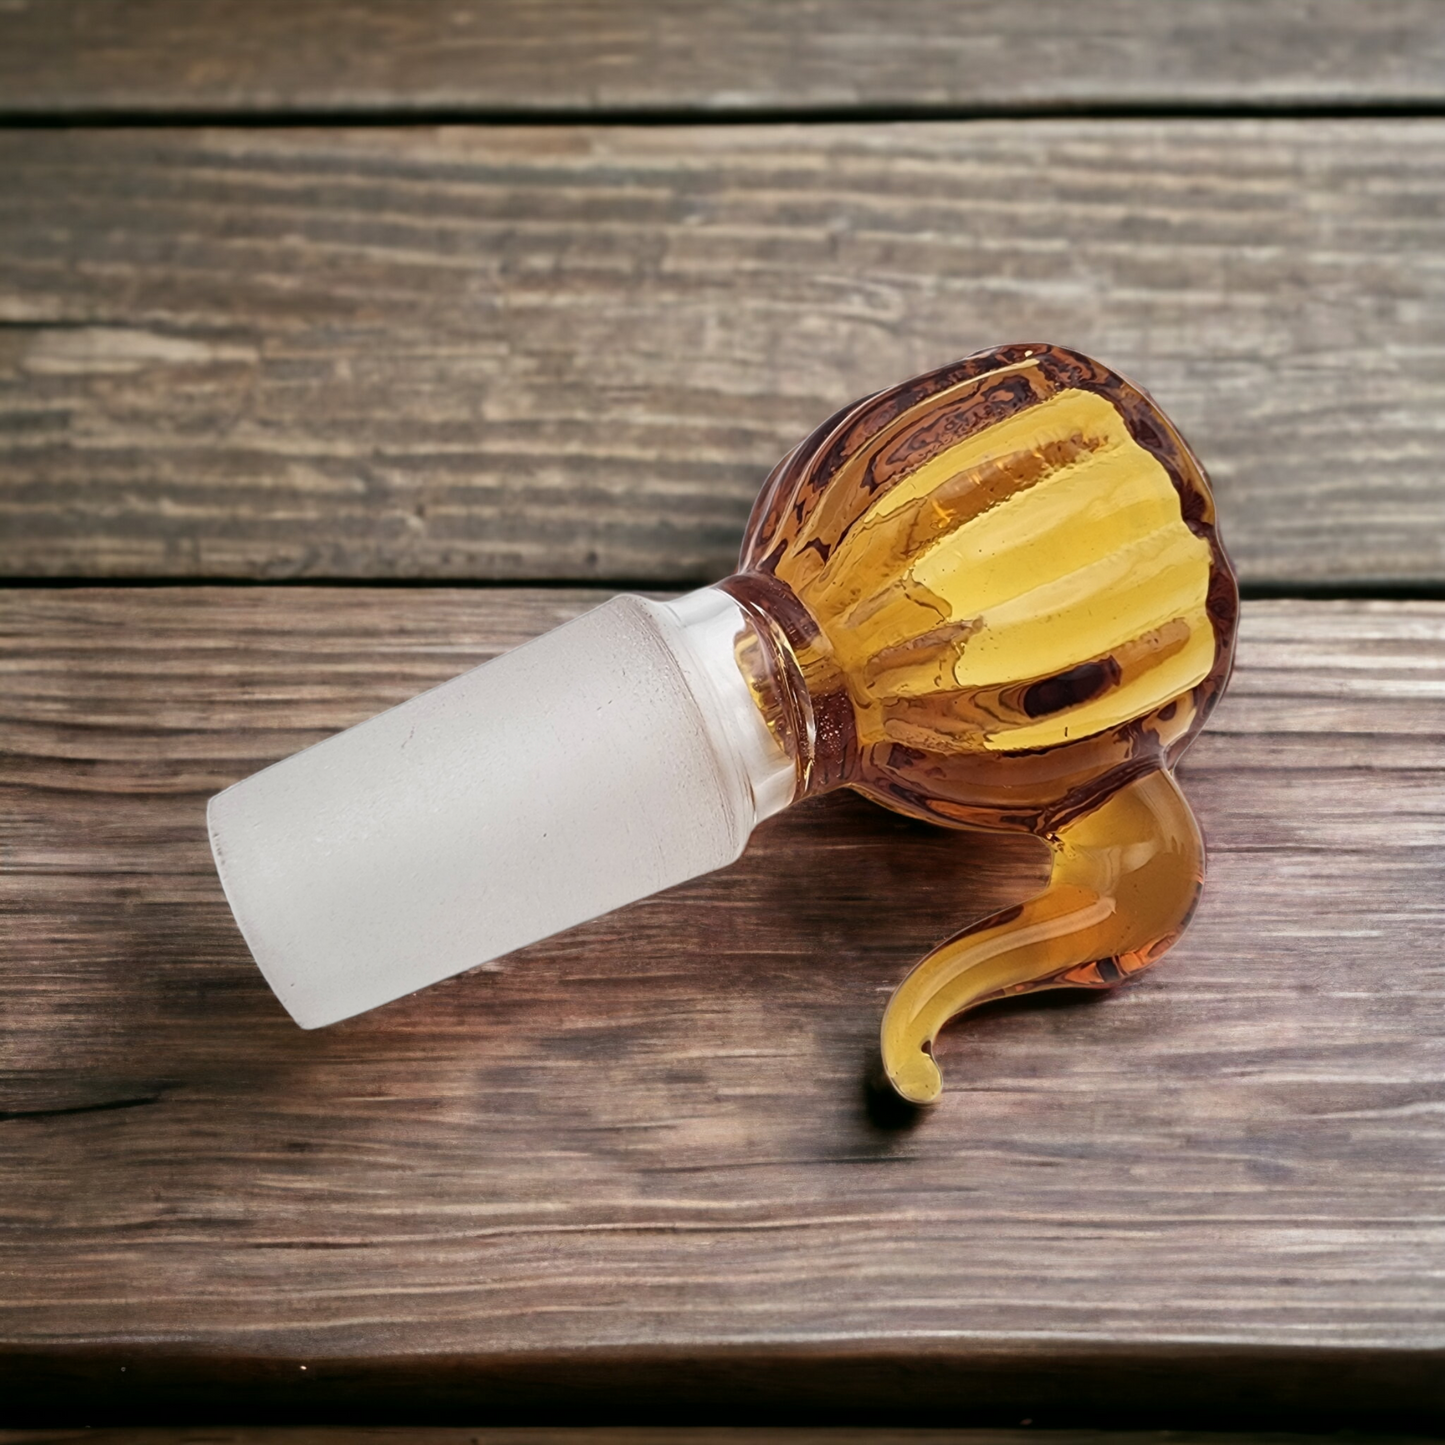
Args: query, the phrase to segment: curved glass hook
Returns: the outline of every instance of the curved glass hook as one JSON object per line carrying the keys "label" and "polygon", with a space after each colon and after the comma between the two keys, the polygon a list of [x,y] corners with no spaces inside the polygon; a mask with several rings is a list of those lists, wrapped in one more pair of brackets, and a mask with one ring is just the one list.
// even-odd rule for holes
{"label": "curved glass hook", "polygon": [[919,963],[892,996],[881,1026],[881,1047],[887,1080],[902,1097],[918,1105],[933,1102],[942,1090],[942,1077],[932,1049],[940,1030],[954,1017],[983,1003],[1028,992],[1065,987],[1107,989],[1151,964],[1169,948],[1190,920],[1204,881],[1204,846],[1197,823],[1171,773],[1160,768],[1135,779],[1085,813],[1059,826],[1050,836],[1054,863],[1046,889],[1028,902],[975,923],[942,944]]}

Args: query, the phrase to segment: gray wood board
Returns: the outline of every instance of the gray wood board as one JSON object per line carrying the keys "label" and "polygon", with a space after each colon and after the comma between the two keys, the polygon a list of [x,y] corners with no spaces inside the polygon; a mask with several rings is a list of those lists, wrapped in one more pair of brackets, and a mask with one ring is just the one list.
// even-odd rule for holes
{"label": "gray wood board", "polygon": [[1134,987],[1099,1001],[989,1010],[944,1036],[945,1100],[912,1129],[870,1110],[864,1085],[887,992],[923,950],[967,918],[1030,893],[1043,876],[1037,844],[936,831],[837,795],[765,824],[738,865],[369,1015],[315,1034],[296,1030],[267,991],[230,920],[205,845],[203,799],[239,776],[571,616],[600,595],[576,590],[94,589],[15,590],[0,597],[0,1362],[11,1402],[154,1421],[158,1402],[242,1421],[266,1410],[370,1419],[587,1401],[599,1414],[764,1409],[941,1412],[946,1421],[1307,1422],[1444,1419],[1445,968],[1440,946],[1445,868],[1445,605],[1263,602],[1246,607],[1237,678],[1183,773],[1212,845],[1211,882],[1186,940]]}
{"label": "gray wood board", "polygon": [[1059,340],[1097,355],[1151,388],[1199,451],[1217,483],[1225,536],[1248,584],[1442,586],[1445,572],[1445,122],[1050,122],[858,126],[308,131],[0,132],[0,165],[10,188],[0,215],[0,576],[622,580],[680,586],[729,572],[752,498],[771,464],[840,403],[960,354],[1006,340]]}
{"label": "gray wood board", "polygon": [[280,0],[8,0],[0,11],[0,108],[11,114],[216,113],[366,114],[449,109],[499,114],[720,113],[939,108],[986,110],[1102,106],[1438,104],[1445,95],[1445,18],[1430,0],[1094,0],[1085,5],[1066,0],[850,0],[782,5],[766,0],[727,0],[704,6],[685,0],[454,0],[442,7],[392,0],[298,5]]}

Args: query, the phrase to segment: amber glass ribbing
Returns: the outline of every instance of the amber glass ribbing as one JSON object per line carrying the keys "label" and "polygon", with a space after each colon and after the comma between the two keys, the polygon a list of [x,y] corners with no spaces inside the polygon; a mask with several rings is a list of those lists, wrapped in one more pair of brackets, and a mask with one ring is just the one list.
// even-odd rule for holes
{"label": "amber glass ribbing", "polygon": [[925,959],[894,996],[883,1026],[884,1065],[896,1089],[920,1103],[936,1097],[941,1083],[930,1053],[938,1030],[966,1006],[1041,986],[1107,987],[1160,955],[1184,927],[1204,876],[1200,833],[1169,771],[1217,698],[1230,671],[1238,590],[1215,529],[1213,501],[1202,468],[1148,395],[1098,363],[1059,347],[1018,345],[991,350],[876,395],[840,412],[785,458],[766,483],[749,526],[740,573],[722,584],[751,610],[773,651],[766,668],[769,716],[797,761],[801,794],[848,785],[890,807],[946,825],[1035,832],[1055,849],[1048,889],[1024,907],[971,926]]}

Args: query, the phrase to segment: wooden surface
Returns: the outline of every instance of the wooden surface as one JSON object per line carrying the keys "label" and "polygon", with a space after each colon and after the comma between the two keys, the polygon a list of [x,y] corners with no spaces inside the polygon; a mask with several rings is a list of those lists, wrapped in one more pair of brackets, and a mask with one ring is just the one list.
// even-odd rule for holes
{"label": "wooden surface", "polygon": [[445,5],[405,5],[389,0],[296,4],[270,0],[9,0],[0,10],[0,109],[12,115],[125,113],[362,114],[434,109],[500,115],[604,113],[743,114],[868,108],[891,111],[1153,106],[1438,104],[1445,95],[1445,18],[1432,0],[1171,0],[1011,0],[841,0],[783,5],[757,0],[701,5],[679,0],[453,0]]}
{"label": "wooden surface", "polygon": [[[271,0],[0,0],[0,582],[0,878],[0,1425],[144,1445],[200,1439],[124,1428],[223,1420],[205,1439],[260,1445],[247,1424],[986,1424],[960,1445],[1022,1445],[1021,1421],[1054,1445],[1123,1445],[1084,1426],[1420,1429],[1445,1425],[1445,902],[1445,604],[1445,498],[1445,7],[1428,0],[943,0],[275,3]],[[1028,844],[952,837],[836,797],[773,820],[736,867],[334,1030],[302,1034],[269,996],[228,916],[205,849],[203,800],[223,784],[594,604],[619,585],[681,588],[727,572],[757,484],[782,451],[847,399],[973,348],[1028,336],[1081,346],[1153,389],[1217,480],[1224,533],[1254,599],[1247,607],[1239,675],[1184,771],[1212,844],[1212,884],[1185,944],[1125,994],[988,1011],[946,1036],[946,1101],[922,1121],[890,1111],[867,1087],[879,1009],[904,969],[964,917],[1026,894],[1045,861]],[[430,1444],[557,1442],[465,1428]],[[194,588],[186,580],[423,584]]]}
{"label": "wooden surface", "polygon": [[770,821],[738,865],[385,1009],[316,1034],[297,1031],[268,992],[230,920],[206,852],[204,797],[230,780],[455,672],[599,599],[580,591],[211,589],[17,590],[1,598],[0,1040],[4,1189],[0,1196],[0,1386],[22,1418],[68,1424],[208,1402],[222,1419],[335,1412],[365,1419],[547,1410],[563,1397],[628,1418],[734,1419],[781,1408],[946,1421],[1156,1420],[1422,1423],[1445,1407],[1441,1162],[1445,1155],[1445,974],[1440,961],[1445,605],[1261,602],[1247,607],[1238,675],[1184,773],[1212,846],[1212,881],[1186,941],[1136,987],[1101,1001],[989,1011],[945,1036],[946,1099],[919,1122],[880,1112],[865,1090],[881,1003],[910,962],[959,921],[1036,888],[1044,862],[1031,843],[952,836],[839,795]]}
{"label": "wooden surface", "polygon": [[0,169],[11,183],[0,226],[0,577],[629,579],[679,586],[729,572],[751,500],[771,464],[841,402],[1000,339],[1055,339],[1097,355],[1148,385],[1199,449],[1218,487],[1226,538],[1248,586],[1445,587],[1445,270],[1445,120],[1336,121],[1076,122],[701,128],[68,131],[0,133]]}

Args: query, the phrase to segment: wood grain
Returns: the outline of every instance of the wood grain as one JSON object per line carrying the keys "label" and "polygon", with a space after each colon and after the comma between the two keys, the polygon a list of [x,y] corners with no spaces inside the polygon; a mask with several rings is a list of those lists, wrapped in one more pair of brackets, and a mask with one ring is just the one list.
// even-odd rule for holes
{"label": "wood grain", "polygon": [[262,0],[9,0],[0,11],[0,105],[9,114],[204,113],[369,114],[444,109],[500,114],[725,113],[941,108],[977,111],[1097,106],[1437,104],[1445,93],[1445,19],[1428,0],[1097,0],[1083,7],[1066,0],[847,0],[789,5],[737,0],[703,6],[679,0],[455,0],[442,7],[383,0],[298,5]]}
{"label": "wood grain", "polygon": [[946,1037],[944,1103],[912,1127],[873,1108],[865,1086],[881,1004],[904,969],[948,928],[1038,886],[1044,862],[1031,845],[932,831],[843,796],[805,805],[765,825],[739,865],[377,1012],[312,1035],[291,1026],[250,963],[212,874],[201,820],[205,795],[248,771],[463,668],[599,599],[581,590],[101,589],[16,590],[0,597],[0,1382],[10,1424],[198,1418],[451,1421],[587,1409],[592,1420],[1066,1423],[1436,1426],[1445,1418],[1440,1163],[1445,1154],[1445,970],[1439,950],[1445,865],[1445,605],[1259,602],[1248,606],[1235,686],[1191,755],[1185,779],[1212,843],[1212,883],[1185,943],[1134,988],[1101,1001],[991,1011]]}
{"label": "wood grain", "polygon": [[611,579],[680,586],[729,572],[751,501],[772,462],[844,401],[990,343],[1050,338],[1095,354],[1150,387],[1192,440],[1217,483],[1226,538],[1248,584],[1445,586],[1445,272],[1435,263],[1445,225],[1445,122],[1080,123],[726,128],[0,133],[0,168],[11,187],[0,213],[0,577]]}

